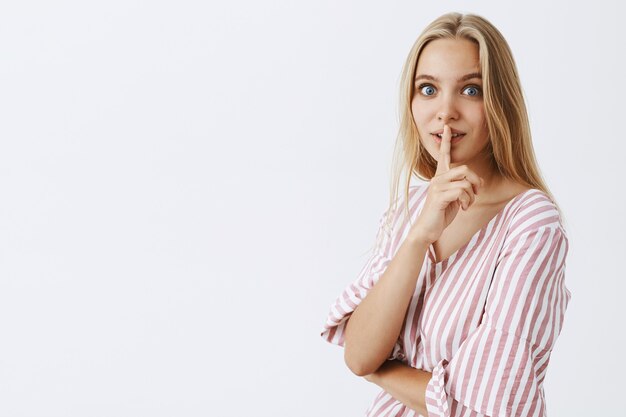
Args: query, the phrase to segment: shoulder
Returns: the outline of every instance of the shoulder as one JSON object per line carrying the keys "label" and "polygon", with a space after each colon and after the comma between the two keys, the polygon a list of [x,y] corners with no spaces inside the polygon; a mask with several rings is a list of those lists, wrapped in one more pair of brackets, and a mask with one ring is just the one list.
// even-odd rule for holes
{"label": "shoulder", "polygon": [[558,208],[549,195],[539,189],[529,189],[512,205],[510,217],[506,222],[503,239],[499,248],[496,265],[500,265],[505,261],[506,269],[515,268],[521,273],[520,277],[524,277],[534,271],[550,268],[555,271],[563,268],[569,251],[569,241],[562,224]]}
{"label": "shoulder", "polygon": [[380,217],[379,222],[380,226],[388,236],[394,233],[401,233],[409,222],[414,219],[426,196],[426,192],[429,184],[427,183],[423,184],[412,184],[406,189],[403,187],[398,188],[397,194],[392,203],[388,205]]}
{"label": "shoulder", "polygon": [[428,185],[428,183],[424,184],[413,184],[409,186],[408,191],[401,187],[398,189],[397,196],[391,205],[387,207],[382,217],[385,218],[391,218],[396,220],[402,216],[404,209],[408,206],[410,213],[413,213],[416,207],[420,205],[426,196]]}
{"label": "shoulder", "polygon": [[508,214],[507,231],[507,236],[505,240],[509,241],[513,240],[522,235],[533,233],[548,229],[553,229],[554,234],[558,235],[560,238],[567,239],[560,213],[556,205],[549,195],[542,190],[530,188],[524,191],[515,197]]}

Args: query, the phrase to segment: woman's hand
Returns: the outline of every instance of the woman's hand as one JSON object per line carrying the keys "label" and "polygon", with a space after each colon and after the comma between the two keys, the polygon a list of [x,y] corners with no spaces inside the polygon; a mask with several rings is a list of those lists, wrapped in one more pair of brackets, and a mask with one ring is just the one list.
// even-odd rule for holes
{"label": "woman's hand", "polygon": [[422,210],[410,232],[414,236],[429,244],[437,241],[445,229],[457,215],[459,208],[467,209],[475,202],[475,195],[483,184],[482,179],[473,171],[464,165],[450,169],[451,128],[446,124],[443,131],[437,167],[435,175],[430,182],[425,203]]}

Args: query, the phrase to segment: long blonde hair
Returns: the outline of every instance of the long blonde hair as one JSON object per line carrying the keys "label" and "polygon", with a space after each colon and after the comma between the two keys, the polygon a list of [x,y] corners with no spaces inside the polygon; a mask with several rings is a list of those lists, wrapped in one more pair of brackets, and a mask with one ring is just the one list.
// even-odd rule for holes
{"label": "long blonde hair", "polygon": [[400,125],[393,157],[390,199],[383,226],[388,233],[391,229],[390,224],[393,218],[389,213],[395,212],[398,199],[398,189],[403,173],[408,170],[404,186],[405,216],[409,216],[409,191],[412,175],[428,182],[435,175],[437,162],[421,144],[411,109],[411,103],[414,92],[414,79],[419,57],[426,44],[434,39],[466,39],[476,43],[479,49],[479,60],[483,83],[483,98],[490,141],[492,163],[503,177],[545,192],[555,205],[562,218],[562,212],[541,176],[535,157],[527,111],[516,66],[510,49],[502,34],[486,19],[477,15],[452,12],[441,16],[428,25],[414,43],[403,66],[400,83],[399,111]]}

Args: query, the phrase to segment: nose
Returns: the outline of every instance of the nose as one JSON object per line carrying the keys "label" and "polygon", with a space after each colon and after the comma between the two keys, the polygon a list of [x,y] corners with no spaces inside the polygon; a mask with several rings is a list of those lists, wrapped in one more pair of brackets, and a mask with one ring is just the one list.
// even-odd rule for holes
{"label": "nose", "polygon": [[437,113],[437,117],[439,121],[443,122],[444,124],[450,121],[450,120],[454,120],[458,119],[458,112],[456,106],[455,98],[447,96],[449,97],[442,97],[439,110]]}

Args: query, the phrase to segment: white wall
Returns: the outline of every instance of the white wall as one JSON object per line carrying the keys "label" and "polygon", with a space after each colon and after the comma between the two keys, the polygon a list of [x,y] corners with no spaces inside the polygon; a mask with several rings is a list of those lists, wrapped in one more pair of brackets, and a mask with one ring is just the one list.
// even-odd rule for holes
{"label": "white wall", "polygon": [[341,349],[323,341],[318,335],[332,301],[361,268],[387,200],[389,167],[395,134],[399,72],[409,49],[425,25],[447,11],[477,12],[490,20],[506,35],[517,61],[531,117],[536,152],[544,175],[566,214],[570,245],[566,283],[574,295],[544,383],[550,416],[618,416],[626,366],[619,356],[626,341],[622,323],[626,274],[618,262],[624,258],[624,111],[625,107],[623,5],[599,0],[582,6],[572,2],[330,1],[227,2],[114,0],[106,2],[2,2],[0,14],[0,416],[361,416],[379,388],[352,374],[344,365]]}

